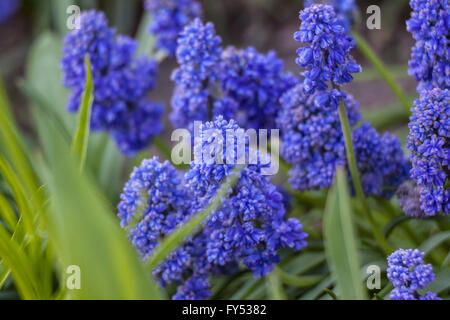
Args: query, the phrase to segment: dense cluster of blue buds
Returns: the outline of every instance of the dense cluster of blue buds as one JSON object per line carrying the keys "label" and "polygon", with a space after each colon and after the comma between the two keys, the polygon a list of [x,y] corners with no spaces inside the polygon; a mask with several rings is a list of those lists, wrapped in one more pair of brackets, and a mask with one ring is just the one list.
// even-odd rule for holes
{"label": "dense cluster of blue buds", "polygon": [[0,2],[0,24],[1,24],[7,21],[10,17],[16,13],[20,6],[21,2],[20,0],[4,0]]}
{"label": "dense cluster of blue buds", "polygon": [[304,79],[303,82],[303,89],[306,94],[311,94],[315,92],[321,92],[316,96],[315,103],[320,107],[333,106],[332,100],[340,101],[340,95],[339,86],[350,82],[354,79],[351,74],[360,72],[361,68],[354,60],[350,53],[355,45],[353,38],[348,35],[343,25],[343,20],[337,16],[332,6],[319,4],[314,4],[301,11],[299,16],[302,21],[300,28],[294,35],[294,40],[306,44],[297,50],[298,57],[295,62],[301,67],[307,70],[303,72]]}
{"label": "dense cluster of blue buds", "polygon": [[[293,165],[290,171],[290,182],[295,189],[302,191],[327,188],[331,185],[337,167],[346,167],[345,143],[337,108],[326,107],[329,111],[325,112],[314,103],[315,96],[305,94],[300,84],[283,95],[281,99],[282,109],[277,119],[278,127],[283,128],[281,154],[286,161]],[[358,104],[351,95],[345,94],[343,99],[351,127],[355,128],[352,137],[357,164],[364,190],[367,195],[375,195],[390,198],[401,183],[407,178],[409,166],[403,154],[400,141],[395,137],[387,133],[381,135],[367,123],[363,123],[360,127],[355,127],[361,117]]]}
{"label": "dense cluster of blue buds", "polygon": [[175,56],[177,45],[177,41],[179,34],[184,28],[188,24],[196,18],[202,18],[202,8],[200,3],[196,0],[146,0],[146,8],[149,12],[151,19],[149,30],[156,38],[156,48],[164,51],[170,56]]}
{"label": "dense cluster of blue buds", "polygon": [[411,14],[411,18],[407,21],[407,28],[417,42],[412,49],[411,59],[409,63],[409,73],[414,76],[419,83],[418,91],[429,90],[433,88],[450,89],[450,66],[449,62],[450,58],[449,40],[450,32],[450,0],[411,0],[410,5],[413,10]]}
{"label": "dense cluster of blue buds", "polygon": [[448,187],[450,172],[449,160],[450,156],[449,138],[450,132],[450,66],[449,62],[450,52],[448,47],[450,24],[450,0],[410,0],[412,10],[411,17],[407,22],[407,28],[412,34],[416,41],[409,64],[409,71],[419,82],[418,90],[420,98],[415,101],[412,115],[409,124],[410,132],[407,142],[407,147],[411,152],[412,164],[411,177],[414,181],[414,193],[420,196],[420,210],[414,205],[410,205],[405,201],[402,207],[407,215],[411,216],[426,217],[433,216],[441,212],[445,214],[450,214],[450,191]]}
{"label": "dense cluster of blue buds", "polygon": [[84,59],[88,54],[91,64],[94,87],[94,99],[92,109],[91,124],[92,130],[108,131],[116,142],[121,152],[127,155],[131,155],[148,146],[154,136],[160,133],[162,129],[161,117],[163,109],[161,104],[150,101],[146,95],[155,85],[157,70],[157,65],[155,61],[144,57],[135,57],[137,48],[137,41],[125,36],[117,36],[114,29],[108,27],[107,21],[103,13],[92,10],[81,13],[81,27],[67,34],[64,40],[63,56],[61,64],[64,76],[63,81],[64,85],[71,89],[68,105],[68,111],[77,112],[85,85],[86,74]]}
{"label": "dense cluster of blue buds", "polygon": [[173,110],[170,116],[172,123],[175,127],[183,127],[191,129],[193,121],[210,121],[216,116],[221,115],[227,119],[235,119],[241,127],[259,129],[273,129],[279,104],[279,99],[283,92],[295,85],[298,81],[294,76],[283,71],[283,62],[272,52],[261,54],[251,47],[244,49],[238,49],[231,47],[222,50],[221,39],[216,34],[212,23],[203,24],[199,18],[185,28],[178,41],[177,58],[179,66],[173,73],[172,78],[176,85],[172,101]]}
{"label": "dense cluster of blue buds", "polygon": [[411,151],[412,165],[411,176],[420,188],[420,192],[421,208],[426,216],[432,216],[442,212],[446,214],[450,214],[450,191],[447,186],[450,174],[450,145],[449,141],[450,135],[450,91],[436,88],[430,91],[423,91],[420,98],[415,101],[415,106],[409,123],[410,133],[407,140],[407,147]]}
{"label": "dense cluster of blue buds", "polygon": [[278,58],[274,51],[270,51],[266,54],[262,54],[252,47],[239,50],[233,47],[229,47],[223,51],[221,64],[220,81],[220,90],[227,99],[231,99],[237,107],[232,117],[242,126],[257,129],[261,128],[270,129],[275,127],[275,119],[280,106],[279,99],[284,92],[294,86],[299,80],[288,72],[283,72],[284,65],[282,60]]}
{"label": "dense cluster of blue buds", "polygon": [[393,300],[441,300],[434,292],[427,292],[422,295],[417,291],[427,287],[435,278],[432,265],[424,263],[424,253],[416,249],[400,249],[392,253],[388,258],[388,263],[387,276],[394,286],[395,288],[391,293],[390,298]]}
{"label": "dense cluster of blue buds", "polygon": [[277,119],[277,126],[282,129],[282,142],[281,154],[288,163],[293,164],[290,173],[290,182],[295,189],[302,191],[327,188],[331,185],[337,167],[345,167],[347,164],[344,138],[338,112],[338,106],[341,100],[345,106],[350,126],[353,130],[352,137],[357,164],[364,190],[367,195],[375,195],[389,198],[393,195],[397,187],[407,178],[409,166],[403,154],[399,140],[388,134],[381,135],[367,123],[357,126],[360,119],[359,106],[352,96],[340,90],[339,86],[352,80],[351,73],[360,71],[360,66],[356,64],[350,54],[353,45],[353,39],[347,35],[342,25],[342,20],[335,13],[332,6],[320,4],[313,4],[299,13],[302,20],[300,31],[295,33],[294,38],[307,44],[298,50],[297,64],[305,69],[303,82],[285,93],[280,100],[282,107]]}
{"label": "dense cluster of blue buds", "polygon": [[304,4],[305,8],[310,6],[315,3],[322,3],[327,4],[333,6],[336,13],[339,17],[344,22],[344,26],[347,31],[351,31],[350,30],[354,21],[354,14],[357,9],[356,5],[355,0],[305,0]]}
{"label": "dense cluster of blue buds", "polygon": [[[153,273],[163,287],[171,283],[180,284],[173,299],[204,299],[210,297],[209,284],[209,276],[235,273],[240,264],[251,270],[256,277],[266,276],[280,259],[278,251],[283,248],[302,249],[306,244],[307,235],[302,229],[302,224],[295,218],[285,219],[285,210],[282,196],[271,182],[269,177],[261,174],[262,162],[258,161],[254,164],[244,165],[237,183],[228,190],[220,205],[203,224],[201,229],[180,247],[173,251],[163,263],[156,267]],[[201,139],[196,139],[193,152],[202,160],[191,162],[191,168],[183,176],[167,162],[160,164],[157,158],[143,161],[140,167],[135,169],[126,185],[118,208],[122,226],[129,229],[131,240],[143,259],[147,258],[162,239],[211,202],[222,183],[235,174],[236,163],[238,155],[237,144],[227,150],[226,136],[227,131],[240,129],[234,120],[227,121],[222,117],[218,117],[212,122],[206,123],[201,130]],[[222,152],[217,153],[216,145],[221,145]],[[246,149],[249,152],[248,143]]]}

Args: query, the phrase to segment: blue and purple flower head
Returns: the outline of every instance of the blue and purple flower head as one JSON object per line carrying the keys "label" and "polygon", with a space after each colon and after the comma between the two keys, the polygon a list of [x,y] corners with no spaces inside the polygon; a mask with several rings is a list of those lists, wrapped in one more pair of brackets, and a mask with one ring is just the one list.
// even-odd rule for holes
{"label": "blue and purple flower head", "polygon": [[420,189],[420,194],[421,208],[426,216],[432,216],[442,212],[445,214],[450,214],[450,190],[448,187],[448,183],[450,175],[450,145],[449,141],[450,135],[450,91],[436,88],[430,91],[422,91],[420,98],[415,102],[409,125],[410,132],[407,141],[407,146],[411,153],[412,167],[411,174],[411,178],[415,180]]}
{"label": "blue and purple flower head", "polygon": [[294,35],[294,39],[306,45],[297,50],[298,57],[295,62],[301,67],[307,70],[303,72],[304,79],[303,82],[303,89],[306,94],[310,94],[320,91],[316,98],[315,103],[321,106],[330,105],[329,101],[335,100],[339,100],[339,86],[350,82],[354,79],[351,74],[361,72],[361,68],[354,60],[350,53],[355,45],[353,38],[348,35],[344,27],[343,22],[335,12],[332,6],[319,4],[314,4],[301,11],[299,17],[302,21],[300,28]]}
{"label": "blue and purple flower head", "polygon": [[177,45],[177,40],[184,27],[197,18],[201,18],[203,14],[201,4],[196,0],[146,0],[146,7],[151,17],[151,22],[149,28],[150,33],[156,37],[156,46],[159,50],[163,50],[170,56],[175,56]]}
{"label": "blue and purple flower head", "polygon": [[160,119],[163,109],[162,105],[148,100],[147,92],[155,87],[157,68],[156,61],[143,57],[135,57],[137,46],[136,41],[126,36],[117,36],[115,30],[109,27],[106,19],[103,13],[92,10],[81,13],[81,28],[68,33],[64,40],[63,56],[61,64],[64,85],[71,89],[68,104],[68,111],[77,112],[85,85],[86,77],[84,57],[88,54],[91,64],[94,87],[94,100],[92,108],[91,125],[93,130],[109,132],[116,142],[121,152],[127,155],[132,155],[149,145],[153,137],[161,132],[162,126]]}
{"label": "blue and purple flower head", "polygon": [[[335,172],[337,167],[343,167],[347,166],[344,138],[338,112],[336,108],[327,107],[328,113],[314,103],[315,95],[305,95],[301,84],[282,95],[281,101],[282,108],[277,119],[278,127],[282,128],[282,139],[281,154],[286,161],[292,165],[289,181],[296,190],[304,191],[328,188],[332,184]],[[396,189],[408,176],[409,165],[403,153],[400,142],[397,138],[387,133],[381,135],[367,123],[357,126],[358,121],[362,118],[359,112],[359,105],[350,94],[345,94],[343,101],[348,114],[350,126],[354,129],[352,137],[357,164],[364,190],[367,195],[374,195],[391,198]]]}
{"label": "blue and purple flower head", "polygon": [[428,292],[421,294],[419,291],[427,287],[436,278],[431,264],[425,264],[423,257],[425,254],[417,249],[400,249],[392,253],[388,258],[388,263],[387,276],[394,286],[395,288],[391,293],[390,298],[393,300],[441,300],[434,292]]}
{"label": "blue and purple flower head", "polygon": [[[254,276],[259,277],[267,275],[281,259],[277,251],[283,248],[302,249],[306,244],[307,235],[302,229],[302,224],[295,218],[286,219],[282,196],[270,181],[269,177],[261,174],[261,165],[258,163],[245,165],[236,185],[229,189],[220,205],[203,224],[201,230],[189,238],[183,245],[172,252],[165,261],[154,270],[154,275],[163,287],[171,283],[179,284],[175,299],[206,299],[211,295],[208,284],[210,276],[236,272],[239,262],[253,272]],[[128,228],[132,243],[144,259],[148,257],[161,240],[173,231],[175,227],[182,224],[210,203],[223,182],[235,172],[235,164],[227,163],[229,154],[237,156],[237,144],[227,151],[226,139],[218,140],[224,143],[222,153],[218,153],[213,159],[222,158],[222,161],[200,161],[191,163],[191,168],[184,176],[167,162],[161,164],[158,159],[144,160],[140,167],[135,169],[126,185],[118,209],[122,227]],[[212,122],[206,123],[201,131],[202,139],[197,141],[194,147],[196,153],[208,153],[222,134],[224,138],[227,131],[240,129],[236,122],[218,117]]]}
{"label": "blue and purple flower head", "polygon": [[315,3],[317,4],[320,3],[331,5],[334,9],[337,15],[341,18],[344,23],[345,28],[348,32],[351,28],[354,21],[354,14],[357,9],[356,5],[355,0],[305,0],[305,5],[304,3],[305,8],[310,6]]}
{"label": "blue and purple flower head", "polygon": [[412,35],[416,42],[412,50],[411,60],[409,62],[409,73],[415,76],[416,80],[419,81],[418,91],[429,90],[435,88],[439,88],[443,90],[450,89],[450,66],[449,62],[450,58],[449,38],[450,34],[450,0],[411,0],[410,5],[412,9],[411,17],[407,22],[407,29]]}
{"label": "blue and purple flower head", "polygon": [[353,131],[352,137],[357,164],[365,193],[389,198],[394,194],[395,190],[407,177],[409,167],[402,151],[400,141],[389,134],[381,135],[367,123],[357,126],[360,119],[359,106],[351,96],[340,90],[340,86],[352,80],[351,73],[361,71],[360,67],[352,58],[350,51],[354,46],[353,39],[347,35],[340,17],[335,14],[333,7],[321,4],[313,4],[299,13],[302,20],[300,30],[294,34],[294,39],[307,45],[298,49],[297,64],[306,70],[303,74],[303,82],[285,93],[280,100],[282,107],[277,119],[278,127],[282,129],[282,142],[281,154],[292,167],[290,171],[290,182],[295,189],[302,191],[327,188],[331,185],[337,166],[345,167],[347,164],[344,138],[338,112],[338,105],[342,101],[345,107],[350,126]]}
{"label": "blue and purple flower head", "polygon": [[178,41],[177,58],[179,66],[173,73],[172,78],[176,85],[172,101],[173,110],[170,116],[172,123],[175,127],[182,127],[192,129],[193,121],[210,121],[215,117],[221,115],[227,119],[235,119],[239,125],[245,128],[263,129],[272,129],[275,124],[275,119],[279,106],[279,98],[287,89],[295,85],[298,81],[294,76],[283,71],[283,63],[273,51],[263,55],[251,47],[244,49],[238,49],[231,47],[222,50],[221,39],[216,34],[212,23],[204,24],[197,18],[183,30]]}

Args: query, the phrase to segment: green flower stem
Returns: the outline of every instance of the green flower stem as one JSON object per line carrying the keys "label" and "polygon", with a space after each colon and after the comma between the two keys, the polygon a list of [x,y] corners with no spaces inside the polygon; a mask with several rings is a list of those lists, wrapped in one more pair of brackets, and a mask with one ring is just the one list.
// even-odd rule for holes
{"label": "green flower stem", "polygon": [[184,242],[185,238],[194,233],[199,226],[205,221],[210,214],[221,206],[224,198],[232,187],[236,184],[244,167],[238,166],[225,182],[223,182],[220,188],[216,193],[214,198],[204,210],[190,218],[188,222],[177,228],[174,232],[167,236],[155,250],[153,254],[148,261],[146,265],[148,266],[150,270],[153,270],[155,266],[159,264],[171,251]]}
{"label": "green flower stem", "polygon": [[377,225],[373,217],[369,206],[363,190],[358,171],[355,157],[351,135],[351,131],[347,113],[342,99],[339,104],[338,110],[343,132],[345,143],[348,165],[352,179],[354,188],[357,196],[362,206],[364,212],[370,224],[375,237],[379,243],[381,248],[385,255],[389,255],[392,251],[387,241],[384,237]]}
{"label": "green flower stem", "polygon": [[284,292],[283,284],[280,278],[280,275],[277,269],[274,269],[266,278],[266,279],[268,294],[271,300],[286,300],[288,299],[285,290]]}
{"label": "green flower stem", "polygon": [[372,300],[374,300],[379,299],[384,300],[384,298],[388,293],[394,289],[394,288],[393,284],[389,282],[385,287],[378,292]]}
{"label": "green flower stem", "polygon": [[390,73],[387,68],[381,60],[372,49],[370,46],[358,32],[354,31],[351,33],[356,41],[357,47],[363,54],[372,64],[374,67],[380,74],[386,83],[391,89],[401,103],[407,114],[411,113],[412,104],[410,100],[404,91],[397,83]]}
{"label": "green flower stem", "polygon": [[324,292],[328,294],[333,300],[339,300],[335,293],[331,290],[328,288],[324,288]]}

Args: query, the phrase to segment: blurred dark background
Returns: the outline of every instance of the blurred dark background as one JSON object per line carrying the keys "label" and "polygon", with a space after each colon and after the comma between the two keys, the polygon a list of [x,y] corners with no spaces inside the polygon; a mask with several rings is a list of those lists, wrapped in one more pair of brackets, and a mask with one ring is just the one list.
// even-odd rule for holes
{"label": "blurred dark background", "polygon": [[[85,9],[95,7],[103,10],[107,14],[110,25],[115,27],[118,32],[134,36],[145,12],[143,8],[144,0],[80,0],[76,1],[56,0],[23,0],[20,10],[6,22],[0,24],[0,72],[5,82],[14,106],[15,112],[23,126],[27,126],[26,102],[17,88],[17,80],[22,77],[27,56],[34,39],[47,30],[63,30],[67,15],[65,11],[67,5],[76,4]],[[286,63],[286,68],[296,73],[300,72],[294,61],[298,44],[293,39],[293,34],[299,27],[298,13],[303,7],[303,0],[201,0],[205,11],[206,20],[214,22],[218,33],[222,38],[225,45],[231,44],[239,47],[253,46],[261,51],[276,50]],[[416,83],[407,73],[407,65],[413,41],[404,24],[410,13],[408,0],[359,0],[358,30],[373,47],[409,94],[414,95]],[[395,97],[360,53],[355,49],[354,56],[359,63],[363,65],[364,70],[346,90],[354,94],[364,110],[397,103]],[[172,87],[169,77],[176,63],[173,59],[166,59],[161,65],[158,87],[152,94],[157,100],[165,102],[168,109]],[[367,17],[366,8],[373,3],[381,7],[381,30],[367,30],[365,22]],[[41,81],[45,81],[44,74]]]}

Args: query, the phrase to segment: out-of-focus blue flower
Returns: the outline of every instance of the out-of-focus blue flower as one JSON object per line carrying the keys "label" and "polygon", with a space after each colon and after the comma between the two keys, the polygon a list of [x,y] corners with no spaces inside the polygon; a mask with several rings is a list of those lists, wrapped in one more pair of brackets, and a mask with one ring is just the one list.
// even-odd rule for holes
{"label": "out-of-focus blue flower", "polygon": [[156,37],[156,47],[161,50],[163,50],[170,56],[174,56],[177,48],[177,40],[180,33],[184,28],[187,25],[196,18],[201,18],[203,14],[201,4],[195,0],[146,0],[146,9],[148,10],[151,17],[151,22],[149,28],[150,33]]}
{"label": "out-of-focus blue flower", "polygon": [[398,138],[388,133],[381,135],[368,123],[363,123],[361,126],[355,129],[352,135],[352,139],[359,173],[364,190],[367,195],[374,195],[387,198],[391,198],[400,184],[404,182],[408,177],[410,167],[404,155],[401,144]]}
{"label": "out-of-focus blue flower", "polygon": [[419,99],[415,102],[409,125],[410,131],[407,141],[407,146],[412,155],[412,163],[411,178],[416,180],[417,185],[421,187],[420,198],[422,204],[421,208],[427,216],[432,216],[442,212],[445,214],[450,214],[450,190],[445,186],[449,179],[450,167],[449,161],[450,157],[450,146],[449,142],[450,134],[450,91],[436,88],[430,91],[422,91]]}
{"label": "out-of-focus blue flower", "polygon": [[[284,94],[280,100],[282,107],[277,122],[278,127],[282,129],[281,156],[293,166],[290,172],[290,182],[294,188],[301,191],[326,188],[331,185],[337,166],[345,166],[345,146],[337,108],[329,108],[330,112],[325,112],[314,104],[315,95],[305,95],[301,83]],[[360,120],[359,106],[350,94],[345,96],[344,101],[351,125],[353,126]]]}
{"label": "out-of-focus blue flower", "polygon": [[[292,165],[290,172],[290,182],[295,189],[303,191],[327,188],[332,184],[336,168],[346,166],[346,155],[344,138],[337,109],[326,106],[327,112],[313,102],[317,96],[304,94],[301,84],[282,95],[281,99],[282,109],[277,120],[278,127],[282,128],[282,137],[281,154],[286,161]],[[400,142],[394,137],[388,134],[380,135],[369,124],[365,123],[354,130],[352,137],[357,164],[365,193],[369,195],[376,195],[390,198],[401,183],[407,178],[409,166],[403,154]],[[347,94],[343,97],[350,124],[353,129],[361,117],[358,111],[359,106],[352,96]]]}
{"label": "out-of-focus blue flower", "polygon": [[[207,250],[208,261],[217,265],[225,265],[231,263],[236,259],[241,260],[247,268],[253,271],[255,276],[263,276],[267,275],[279,259],[277,251],[284,247],[290,247],[298,251],[306,245],[305,239],[307,235],[302,230],[301,223],[295,219],[284,220],[285,211],[282,196],[271,182],[268,176],[261,175],[262,164],[258,160],[258,164],[250,164],[245,167],[236,186],[230,190],[227,200],[221,207],[208,221],[206,231],[208,235]],[[203,160],[199,163],[193,163],[191,169],[186,175],[186,183],[199,204],[207,204],[225,179],[233,173],[235,164],[227,164],[227,156],[237,162],[238,150],[236,144],[231,150],[227,149],[225,137],[227,130],[236,130],[240,128],[233,120],[227,121],[220,116],[213,122],[206,123],[202,129],[202,141],[195,144],[194,151],[198,158],[203,154]],[[222,145],[222,153],[217,155],[215,147],[218,142]],[[221,160],[225,164],[217,164],[217,159]],[[211,153],[215,156],[214,160],[209,157]]]}
{"label": "out-of-focus blue flower", "polygon": [[281,154],[292,167],[289,181],[295,189],[303,191],[327,188],[331,185],[337,167],[347,167],[345,143],[338,111],[339,102],[343,101],[349,121],[350,127],[353,131],[352,137],[355,155],[364,190],[367,195],[375,195],[389,198],[394,194],[395,190],[407,177],[408,163],[404,157],[399,140],[388,134],[382,136],[366,122],[356,129],[356,125],[360,119],[359,106],[351,96],[340,90],[339,86],[352,80],[351,73],[360,71],[360,66],[353,61],[349,51],[354,47],[352,38],[347,36],[341,21],[336,15],[332,6],[320,4],[313,4],[299,13],[302,20],[300,31],[295,33],[295,40],[309,44],[298,50],[297,64],[309,70],[303,73],[304,78],[303,82],[285,93],[280,100],[282,108],[277,119],[277,126],[282,129],[282,139]]}
{"label": "out-of-focus blue flower", "polygon": [[343,20],[345,28],[349,32],[354,21],[354,13],[357,9],[356,5],[355,0],[305,0],[305,5],[304,3],[305,8],[315,3],[322,3],[332,5],[337,15]]}
{"label": "out-of-focus blue flower", "polygon": [[118,207],[119,211],[118,216],[120,218],[122,227],[128,226],[133,220],[139,206],[143,207],[140,213],[144,216],[153,210],[157,212],[171,211],[170,207],[174,204],[179,204],[178,200],[181,195],[179,188],[181,182],[181,178],[178,174],[176,169],[167,161],[160,163],[157,157],[153,157],[155,158],[143,160],[139,167],[135,167],[131,175],[129,180],[125,185],[123,192],[121,195],[121,201]]}
{"label": "out-of-focus blue flower", "polygon": [[92,129],[109,132],[122,152],[127,155],[132,155],[147,146],[155,135],[161,131],[162,127],[160,120],[163,109],[162,105],[152,102],[145,96],[155,85],[157,70],[157,65],[155,61],[142,57],[135,58],[137,43],[133,39],[123,36],[116,36],[115,31],[109,27],[103,13],[92,10],[81,13],[81,28],[66,35],[64,41],[63,56],[61,64],[63,72],[63,84],[71,89],[68,105],[68,110],[74,113],[78,110],[85,84],[86,75],[84,62],[84,58],[87,54],[90,59],[94,85],[94,100],[92,108],[91,125]]}
{"label": "out-of-focus blue flower", "polygon": [[314,102],[319,105],[330,105],[328,100],[339,99],[339,94],[338,90],[328,90],[353,81],[352,73],[356,73],[361,71],[361,67],[356,63],[350,53],[351,49],[355,46],[353,38],[347,35],[344,25],[343,20],[337,16],[332,6],[319,4],[313,4],[301,11],[299,16],[302,21],[300,28],[294,35],[294,39],[307,45],[298,49],[296,63],[307,71],[303,72],[304,80],[303,89],[305,93],[310,94],[317,91],[322,92]]}
{"label": "out-of-focus blue flower", "polygon": [[218,65],[220,60],[220,56],[222,52],[220,37],[216,35],[213,24],[211,22],[204,24],[200,19],[196,19],[186,27],[180,35],[178,40],[177,57],[177,61],[179,64],[179,68],[175,70],[172,77],[175,82],[184,85],[189,85],[193,82],[196,83],[204,81],[213,81],[217,80]]}
{"label": "out-of-focus blue flower", "polygon": [[407,28],[417,42],[412,49],[411,59],[409,63],[409,73],[415,76],[419,84],[418,91],[429,90],[433,88],[450,89],[450,66],[449,62],[450,58],[449,40],[450,30],[450,0],[411,0],[410,5],[412,9],[411,17],[407,22]]}
{"label": "out-of-focus blue flower", "polygon": [[278,58],[275,52],[271,51],[266,54],[261,54],[252,47],[239,50],[233,47],[228,47],[222,55],[220,78],[220,88],[223,96],[233,101],[238,106],[230,118],[236,119],[239,125],[248,128],[261,129],[259,128],[270,129],[275,128],[275,118],[280,107],[279,100],[282,94],[287,90],[293,87],[299,81],[293,75],[283,71],[284,65],[282,60]]}
{"label": "out-of-focus blue flower", "polygon": [[[286,220],[282,196],[268,178],[260,173],[264,165],[260,160],[255,163],[245,165],[237,184],[228,190],[220,205],[203,224],[201,229],[194,235],[188,238],[184,244],[169,254],[168,258],[154,269],[154,276],[163,287],[171,283],[177,283],[179,287],[173,299],[205,299],[210,296],[208,280],[211,275],[229,274],[236,271],[238,263],[247,267],[257,277],[267,275],[279,260],[278,250],[283,248],[302,249],[306,244],[307,233],[303,232],[301,222],[293,218]],[[160,164],[157,159],[145,160],[140,167],[135,169],[126,185],[118,208],[122,226],[130,230],[131,241],[143,258],[147,258],[162,239],[210,203],[220,187],[234,172],[235,164],[228,163],[226,159],[233,159],[235,163],[239,154],[236,144],[227,150],[226,131],[240,129],[233,120],[227,121],[218,116],[214,122],[208,122],[201,129],[201,140],[196,139],[195,150],[197,161],[191,163],[191,168],[182,178],[169,163]],[[217,152],[216,146],[222,146],[222,152]],[[250,150],[247,144],[246,151]]]}
{"label": "out-of-focus blue flower", "polygon": [[211,293],[209,290],[209,286],[208,277],[200,276],[193,276],[185,281],[183,285],[179,287],[177,292],[172,299],[176,300],[204,300],[210,297]]}
{"label": "out-of-focus blue flower", "polygon": [[20,0],[4,0],[0,1],[0,24],[2,24],[6,22],[9,18],[17,12],[20,6],[21,2]]}
{"label": "out-of-focus blue flower", "polygon": [[227,119],[235,119],[243,128],[272,129],[275,123],[274,119],[279,108],[279,98],[284,91],[296,84],[298,80],[289,73],[283,72],[283,62],[272,52],[261,54],[251,47],[239,50],[232,47],[222,50],[220,37],[217,36],[211,23],[203,24],[198,18],[184,29],[178,41],[177,58],[179,66],[173,73],[172,78],[176,85],[172,101],[173,110],[170,116],[172,123],[175,127],[184,127],[192,130],[192,123],[197,120],[202,121],[209,121],[220,114]]}
{"label": "out-of-focus blue flower", "polygon": [[177,59],[179,66],[172,74],[172,79],[176,84],[172,101],[172,111],[170,118],[174,127],[182,127],[192,129],[192,123],[197,120],[202,121],[208,120],[208,116],[212,113],[213,103],[209,97],[211,96],[215,81],[218,80],[220,56],[222,52],[221,43],[221,39],[216,34],[212,23],[203,24],[200,19],[196,19],[183,30],[178,40]]}
{"label": "out-of-focus blue flower", "polygon": [[426,218],[427,214],[423,211],[421,207],[420,194],[423,187],[416,184],[415,181],[406,181],[399,187],[396,193],[398,200],[400,206],[405,214],[406,215],[413,218]]}
{"label": "out-of-focus blue flower", "polygon": [[395,288],[391,293],[391,300],[441,300],[435,293],[428,292],[422,297],[417,291],[426,287],[436,278],[431,264],[425,264],[423,259],[424,253],[416,249],[400,249],[392,253],[388,258],[388,264],[387,275],[389,279],[393,284]]}

